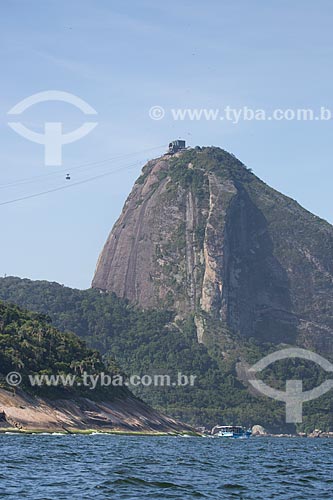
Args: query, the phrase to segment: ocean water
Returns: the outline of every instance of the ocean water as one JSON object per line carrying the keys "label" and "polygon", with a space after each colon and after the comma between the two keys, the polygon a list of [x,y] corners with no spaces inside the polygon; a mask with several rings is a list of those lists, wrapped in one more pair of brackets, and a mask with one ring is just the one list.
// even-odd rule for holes
{"label": "ocean water", "polygon": [[252,438],[248,440],[237,440],[185,437],[143,437],[100,435],[0,435],[1,458],[0,463],[0,498],[44,500],[72,499],[183,499],[277,499],[333,499],[333,439],[275,438]]}

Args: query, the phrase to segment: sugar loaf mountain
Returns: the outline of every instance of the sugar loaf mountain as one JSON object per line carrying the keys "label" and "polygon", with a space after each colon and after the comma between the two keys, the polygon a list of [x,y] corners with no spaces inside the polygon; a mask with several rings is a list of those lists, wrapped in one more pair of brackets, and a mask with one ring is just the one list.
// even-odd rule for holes
{"label": "sugar loaf mountain", "polygon": [[[194,387],[138,387],[133,389],[137,395],[158,409],[192,424],[208,425],[220,422],[239,424],[261,424],[273,430],[286,428],[284,404],[253,393],[247,381],[247,368],[268,353],[287,346],[297,346],[312,350],[332,360],[333,356],[333,226],[303,208],[295,201],[271,188],[257,177],[233,155],[217,147],[184,148],[184,144],[180,141],[171,144],[169,153],[146,163],[99,257],[91,290],[75,290],[53,283],[8,277],[0,280],[0,299],[48,315],[58,329],[72,331],[104,355],[113,356],[126,373],[169,373],[171,377],[178,372],[198,375]],[[283,388],[286,378],[302,378],[305,389],[314,387],[329,376],[313,362],[283,360],[263,371],[263,377],[273,386]],[[304,406],[304,419],[299,429],[332,428],[333,399],[332,391]]]}

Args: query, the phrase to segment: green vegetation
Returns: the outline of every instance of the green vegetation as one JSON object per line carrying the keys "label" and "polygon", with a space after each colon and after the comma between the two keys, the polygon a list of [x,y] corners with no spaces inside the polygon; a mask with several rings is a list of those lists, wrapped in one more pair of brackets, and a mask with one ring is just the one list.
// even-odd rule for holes
{"label": "green vegetation", "polygon": [[[89,346],[102,352],[106,358],[116,359],[127,374],[169,374],[172,381],[177,381],[177,373],[197,376],[194,387],[143,387],[131,388],[135,394],[164,412],[196,425],[213,425],[219,422],[248,425],[261,424],[272,430],[292,431],[294,427],[285,425],[285,405],[263,397],[252,396],[245,385],[237,378],[235,365],[241,358],[250,364],[254,363],[270,350],[276,350],[276,346],[259,344],[255,339],[244,340],[225,332],[219,331],[216,325],[211,325],[211,330],[216,332],[208,347],[198,343],[193,318],[183,321],[175,321],[172,313],[168,311],[141,311],[112,294],[106,294],[92,289],[84,291],[71,289],[55,283],[35,282],[9,277],[0,279],[0,298],[41,313],[47,313],[57,328],[63,331],[71,330],[85,340]],[[83,361],[89,370],[93,359],[100,370],[102,361],[96,352],[87,350],[82,342],[73,335],[60,333],[51,326],[48,319],[32,313],[24,313],[22,324],[15,334],[15,346],[20,336],[25,332],[24,342],[30,346],[12,353],[6,336],[6,353],[11,352],[8,363],[2,356],[0,364],[9,370],[18,366],[18,360],[24,355],[23,361],[27,369],[73,369],[73,364]],[[312,430],[314,426],[327,430],[333,427],[333,401],[329,393],[315,401],[304,405],[304,422],[298,430]],[[314,388],[324,377],[316,368],[303,364],[292,366],[277,363],[276,370],[268,369],[264,377],[273,387],[276,380],[285,380],[295,375],[305,376]],[[62,340],[66,353],[62,350],[50,357],[46,354],[50,348],[47,332],[55,334],[54,345],[60,345]],[[46,333],[42,338],[43,345],[38,345],[38,330],[41,324]],[[3,307],[2,317],[7,311],[22,315],[16,308]],[[7,321],[6,331],[19,323],[13,318]],[[39,366],[33,349],[37,350],[40,361],[45,353],[45,363]],[[229,353],[226,358],[222,353],[223,349]]]}
{"label": "green vegetation", "polygon": [[192,186],[199,191],[204,188],[206,181],[206,173],[213,172],[225,180],[231,179],[236,182],[240,182],[248,184],[256,179],[252,172],[233,155],[217,147],[204,147],[199,151],[195,149],[186,151],[180,156],[171,160],[169,172],[172,180],[184,187]]}
{"label": "green vegetation", "polygon": [[116,392],[120,394],[120,388],[102,388],[92,391],[87,387],[80,386],[64,387],[32,386],[29,381],[29,375],[66,375],[71,374],[76,376],[76,382],[82,383],[82,373],[93,374],[103,373],[114,374],[119,370],[114,363],[105,363],[98,351],[87,348],[84,341],[74,334],[57,330],[52,324],[49,317],[39,313],[34,313],[19,309],[17,306],[0,303],[0,387],[9,389],[6,379],[6,375],[11,372],[18,372],[22,378],[21,387],[27,391],[51,397],[59,396],[63,397],[88,394],[90,398],[98,398],[102,396],[112,397]]}

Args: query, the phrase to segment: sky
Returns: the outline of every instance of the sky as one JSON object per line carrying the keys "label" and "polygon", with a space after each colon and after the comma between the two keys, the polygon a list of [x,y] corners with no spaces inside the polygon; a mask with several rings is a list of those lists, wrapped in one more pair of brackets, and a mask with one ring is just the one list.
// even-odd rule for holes
{"label": "sky", "polygon": [[[3,0],[0,5],[0,52],[1,72],[0,117],[0,210],[3,232],[0,254],[0,276],[9,275],[54,281],[76,288],[89,288],[98,256],[133,184],[146,161],[162,154],[171,140],[182,137],[189,146],[219,146],[234,154],[268,184],[291,197],[313,213],[333,223],[332,203],[333,165],[332,120],[240,120],[236,123],[226,120],[174,120],[171,109],[218,109],[262,109],[269,115],[276,109],[313,109],[316,113],[322,106],[333,112],[332,93],[333,82],[332,41],[333,4],[330,0],[302,1],[189,0],[164,2],[153,0],[122,2],[111,0]],[[62,165],[45,165],[44,146],[20,136],[7,124],[13,120],[42,135],[46,122],[62,122],[63,133],[69,133],[88,121],[98,122],[97,126],[86,136],[61,148]],[[68,102],[52,101],[36,103],[14,118],[7,113],[18,103],[29,96],[48,91],[66,92],[82,99],[98,113],[89,116]],[[148,114],[155,105],[164,108],[165,116],[157,121]],[[26,198],[46,191],[52,191],[41,196]]]}

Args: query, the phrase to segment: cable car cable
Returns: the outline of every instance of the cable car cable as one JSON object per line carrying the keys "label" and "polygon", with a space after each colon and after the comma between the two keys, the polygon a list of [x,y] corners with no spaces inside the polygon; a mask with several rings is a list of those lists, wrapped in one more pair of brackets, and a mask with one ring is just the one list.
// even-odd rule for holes
{"label": "cable car cable", "polygon": [[0,185],[0,190],[9,187],[15,187],[24,184],[28,184],[33,182],[37,179],[39,179],[61,174],[70,171],[74,171],[78,169],[85,168],[90,166],[99,165],[112,161],[119,159],[126,158],[126,157],[135,155],[161,148],[167,145],[162,145],[160,146],[155,146],[155,147],[135,152],[108,158],[97,161],[91,162],[87,162],[72,167],[68,167],[57,171],[28,178],[18,179],[17,181],[13,181],[9,183]]}
{"label": "cable car cable", "polygon": [[[25,196],[2,202],[0,202],[0,206],[5,205],[12,204],[17,202],[34,198],[55,192],[70,188],[75,186],[84,184],[93,181],[97,179],[103,178],[112,174],[120,171],[125,170],[125,168],[122,168],[115,170],[98,175],[84,180],[71,183],[64,186],[60,186],[56,188],[54,188],[41,192],[30,195]],[[131,165],[127,167],[127,169],[135,167],[138,165],[138,160],[136,163]]]}

